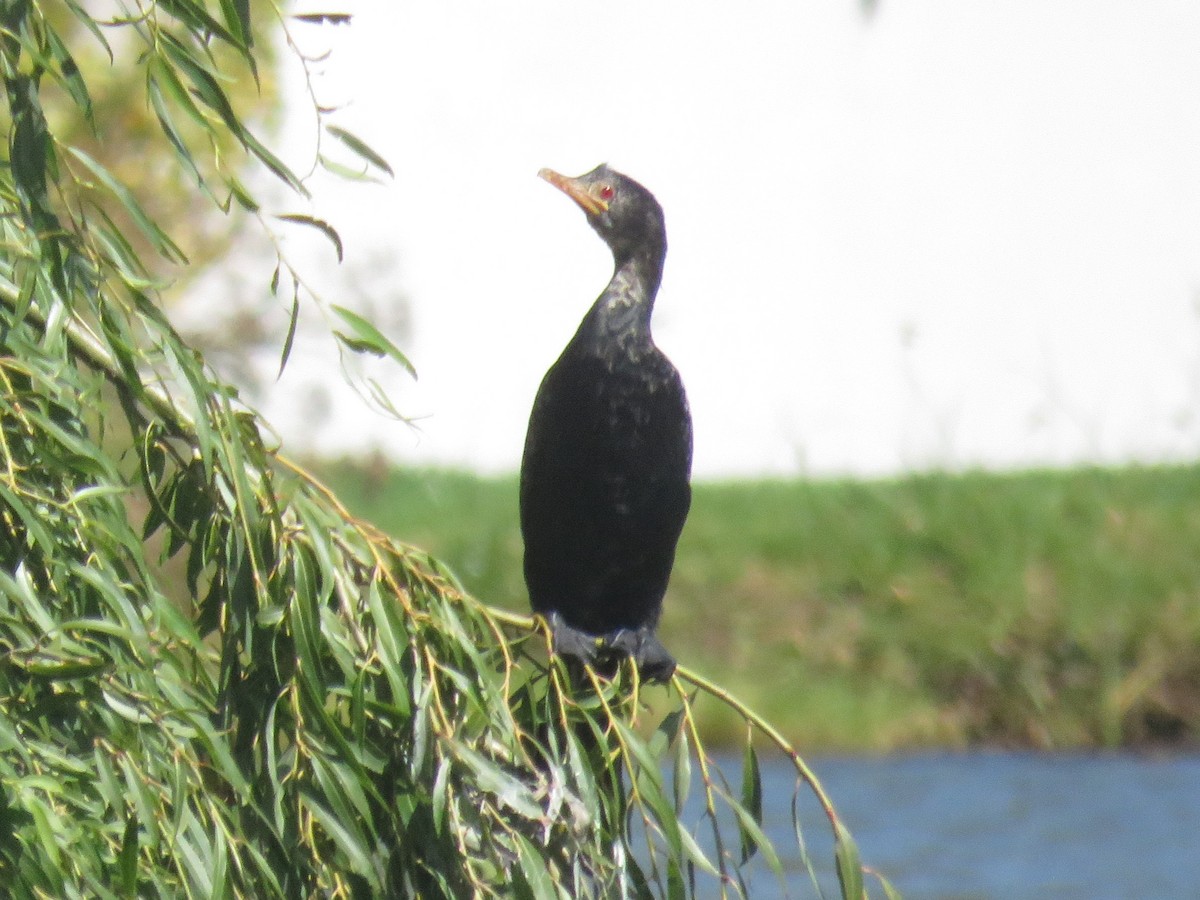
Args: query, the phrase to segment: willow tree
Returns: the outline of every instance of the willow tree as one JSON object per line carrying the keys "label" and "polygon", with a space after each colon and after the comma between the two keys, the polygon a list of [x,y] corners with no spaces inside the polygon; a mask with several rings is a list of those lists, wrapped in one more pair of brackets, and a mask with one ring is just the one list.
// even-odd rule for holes
{"label": "willow tree", "polygon": [[[698,891],[744,894],[757,882],[773,895],[785,873],[779,850],[765,837],[758,745],[782,747],[796,767],[795,834],[815,892],[826,875],[813,870],[800,835],[800,799],[812,799],[831,827],[832,871],[844,897],[865,894],[855,846],[803,763],[770,728],[686,669],[664,689],[639,687],[632,672],[570,690],[534,622],[490,609],[463,594],[436,562],[357,521],[316,481],[266,442],[257,416],[177,333],[162,310],[163,273],[187,274],[189,257],[96,148],[110,128],[76,59],[85,52],[110,58],[157,126],[144,144],[155,165],[175,165],[190,193],[179,202],[265,217],[245,172],[258,166],[302,197],[306,183],[273,154],[230,92],[231,83],[261,78],[262,47],[291,25],[280,10],[239,0],[130,0],[103,21],[73,0],[56,4],[8,0],[0,13],[0,65],[8,155],[0,173],[0,879],[13,897],[689,896]],[[691,713],[696,702],[729,702],[747,721],[747,739],[735,777],[722,775],[704,748]],[[335,309],[344,347],[404,360],[401,351],[360,315]],[[387,164],[358,139],[325,121],[329,139],[378,170]],[[262,279],[276,291],[287,260],[266,260]],[[297,225],[317,228],[341,246],[333,226],[310,216],[291,216]],[[294,284],[285,304],[294,326],[302,293]]]}

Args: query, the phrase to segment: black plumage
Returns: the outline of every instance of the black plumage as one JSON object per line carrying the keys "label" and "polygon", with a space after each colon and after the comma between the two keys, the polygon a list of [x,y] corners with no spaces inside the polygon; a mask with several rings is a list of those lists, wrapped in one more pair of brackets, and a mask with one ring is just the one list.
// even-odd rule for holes
{"label": "black plumage", "polygon": [[524,571],[533,609],[551,622],[556,652],[611,672],[620,656],[633,656],[644,679],[667,679],[676,663],[655,636],[679,536],[689,509],[692,426],[684,388],[677,370],[653,342],[650,321],[667,251],[663,211],[651,193],[635,181],[603,165],[575,179],[544,170],[539,174],[573,198],[614,254],[614,274],[539,387],[530,418],[521,470],[520,511],[525,548]]}

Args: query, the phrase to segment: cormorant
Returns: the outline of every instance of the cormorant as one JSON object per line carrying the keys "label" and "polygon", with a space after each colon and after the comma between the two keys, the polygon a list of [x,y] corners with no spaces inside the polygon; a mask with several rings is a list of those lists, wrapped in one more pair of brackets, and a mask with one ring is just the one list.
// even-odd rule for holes
{"label": "cormorant", "polygon": [[691,496],[692,425],[684,388],[677,370],[652,341],[650,321],[667,249],[662,208],[646,187],[603,165],[575,179],[544,169],[538,174],[572,198],[613,253],[615,272],[555,364],[546,372],[534,402],[525,443],[520,482],[520,518],[525,547],[524,572],[533,610],[548,618],[556,652],[612,674],[620,657],[632,656],[644,680],[667,680],[676,663],[654,634]]}

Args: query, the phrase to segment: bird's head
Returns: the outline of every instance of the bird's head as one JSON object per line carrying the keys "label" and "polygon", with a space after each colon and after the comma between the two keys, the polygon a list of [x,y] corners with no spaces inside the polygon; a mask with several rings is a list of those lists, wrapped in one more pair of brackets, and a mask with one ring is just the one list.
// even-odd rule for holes
{"label": "bird's head", "polygon": [[602,164],[586,174],[572,178],[544,168],[538,174],[572,198],[584,211],[589,222],[610,248],[619,263],[643,248],[660,257],[665,251],[666,244],[663,211],[654,196],[638,182]]}

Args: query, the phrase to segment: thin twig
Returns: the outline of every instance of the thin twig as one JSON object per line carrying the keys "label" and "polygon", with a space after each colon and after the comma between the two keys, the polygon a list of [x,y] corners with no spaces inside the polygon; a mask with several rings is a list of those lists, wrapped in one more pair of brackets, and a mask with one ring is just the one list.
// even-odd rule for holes
{"label": "thin twig", "polygon": [[673,678],[686,681],[729,706],[761,732],[792,761],[793,765],[804,781],[813,791],[830,822],[836,828],[841,822],[832,803],[819,781],[800,755],[774,726],[727,690],[688,668],[679,665]]}

